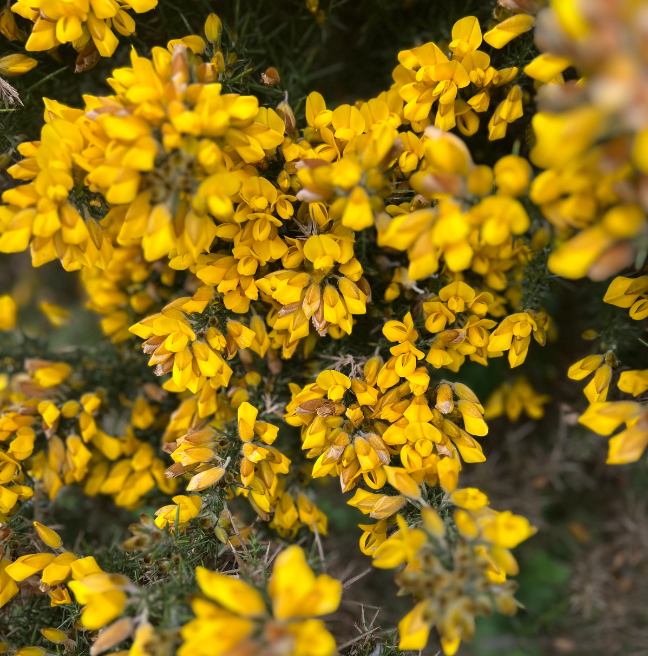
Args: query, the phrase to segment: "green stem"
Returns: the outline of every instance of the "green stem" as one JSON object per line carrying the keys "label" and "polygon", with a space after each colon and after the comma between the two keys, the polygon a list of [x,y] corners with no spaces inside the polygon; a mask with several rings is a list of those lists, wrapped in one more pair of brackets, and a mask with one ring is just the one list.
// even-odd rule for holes
{"label": "green stem", "polygon": [[64,67],[48,75],[26,89],[24,92],[26,94],[28,93],[50,79],[56,76],[67,69],[69,67]]}

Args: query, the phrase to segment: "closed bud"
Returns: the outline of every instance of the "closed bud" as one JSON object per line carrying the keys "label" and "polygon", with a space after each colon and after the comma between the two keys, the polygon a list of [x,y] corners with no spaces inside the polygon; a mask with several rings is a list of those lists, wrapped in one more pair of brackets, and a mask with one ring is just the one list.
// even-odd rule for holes
{"label": "closed bud", "polygon": [[41,524],[35,521],[33,523],[37,533],[41,540],[50,547],[54,549],[61,549],[62,541],[59,535],[54,531]]}
{"label": "closed bud", "polygon": [[214,66],[218,74],[224,73],[225,69],[225,63],[223,54],[219,49],[214,55],[211,62]]}
{"label": "closed bud", "polygon": [[495,604],[497,609],[500,614],[508,616],[512,616],[516,614],[517,610],[517,603],[513,597],[504,593],[499,595],[495,595]]}
{"label": "closed bud", "polygon": [[[277,105],[277,109],[283,116],[285,127],[285,133],[289,135],[295,132],[296,128],[296,121],[293,110],[287,101],[283,101]],[[277,76],[278,79],[278,73]]]}
{"label": "closed bud", "polygon": [[375,356],[369,359],[368,359],[364,366],[363,373],[367,385],[372,386],[374,385],[377,379],[378,373],[383,364],[382,358],[379,356]]}
{"label": "closed bud", "polygon": [[127,552],[136,551],[143,551],[147,549],[149,541],[147,537],[142,535],[137,535],[128,539],[122,543],[122,549]]}
{"label": "closed bud", "polygon": [[214,531],[216,536],[218,540],[224,544],[227,544],[228,540],[228,535],[226,531],[222,527],[218,526],[214,529]]}
{"label": "closed bud", "polygon": [[25,34],[18,27],[16,22],[14,13],[11,10],[8,3],[0,12],[0,33],[6,38],[11,41],[17,40],[24,41]]}
{"label": "closed bud", "polygon": [[452,390],[448,384],[441,384],[437,389],[436,409],[445,414],[452,412],[454,406],[453,401],[453,395]]}
{"label": "closed bud", "polygon": [[407,497],[413,499],[421,499],[421,494],[420,489],[418,485],[411,476],[407,473],[405,469],[401,468],[385,466],[384,469],[389,483],[400,492]]}
{"label": "closed bud", "polygon": [[402,496],[382,496],[373,507],[370,513],[370,517],[377,519],[386,519],[399,511],[406,504],[406,499]]}
{"label": "closed bud", "polygon": [[215,43],[219,41],[222,28],[222,24],[220,18],[214,13],[210,13],[205,23],[204,29],[207,40],[211,43]]}
{"label": "closed bud", "polygon": [[287,171],[283,170],[279,174],[277,178],[277,183],[279,187],[283,192],[287,192],[290,188],[290,176]]}
{"label": "closed bud", "polygon": [[13,54],[0,58],[0,75],[7,77],[10,76],[16,76],[24,74],[34,68],[37,64],[36,60],[21,54]]}
{"label": "closed bud", "polygon": [[321,303],[321,292],[319,284],[313,282],[307,289],[303,300],[302,307],[304,314],[308,320],[319,308]]}
{"label": "closed bud", "polygon": [[435,537],[440,538],[445,535],[445,524],[437,511],[432,508],[422,508],[422,516],[423,524],[426,530]]}
{"label": "closed bud", "polygon": [[44,628],[40,629],[40,633],[50,642],[57,644],[64,644],[68,638],[67,634],[60,630],[55,628]]}
{"label": "closed bud", "polygon": [[201,491],[207,489],[222,479],[226,471],[221,467],[212,467],[194,476],[191,480],[187,487],[187,491]]}

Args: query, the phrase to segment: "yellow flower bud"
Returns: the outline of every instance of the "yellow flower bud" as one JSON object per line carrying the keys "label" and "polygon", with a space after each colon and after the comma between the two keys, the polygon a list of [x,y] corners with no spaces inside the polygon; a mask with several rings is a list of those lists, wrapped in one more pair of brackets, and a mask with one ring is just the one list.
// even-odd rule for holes
{"label": "yellow flower bud", "polygon": [[219,17],[214,13],[210,13],[206,20],[204,27],[205,35],[208,41],[213,44],[213,43],[219,42],[222,28],[222,23]]}
{"label": "yellow flower bud", "polygon": [[13,54],[0,58],[0,75],[5,76],[16,76],[24,74],[33,69],[37,65],[37,61],[25,55],[17,54]]}
{"label": "yellow flower bud", "polygon": [[218,467],[212,467],[194,476],[189,483],[187,487],[187,491],[202,491],[216,484],[225,474],[225,469]]}
{"label": "yellow flower bud", "polygon": [[61,549],[62,541],[59,535],[54,531],[43,525],[38,522],[34,521],[33,523],[37,533],[43,542],[49,546],[54,549]]}
{"label": "yellow flower bud", "polygon": [[388,482],[401,493],[407,497],[416,500],[421,498],[421,492],[419,486],[413,478],[408,474],[404,468],[384,466],[383,468],[386,474]]}
{"label": "yellow flower bud", "polygon": [[40,629],[40,633],[49,641],[55,644],[64,644],[68,638],[67,634],[60,630],[55,628],[44,628]]}
{"label": "yellow flower bud", "polygon": [[449,457],[444,457],[437,463],[437,468],[440,484],[446,492],[453,492],[456,488],[458,480],[458,475],[461,467],[459,461]]}
{"label": "yellow flower bud", "polygon": [[488,499],[486,495],[476,488],[465,488],[463,489],[457,490],[451,494],[452,501],[459,507],[469,510],[478,510],[488,504]]}
{"label": "yellow flower bud", "polygon": [[11,330],[16,326],[17,310],[17,306],[13,298],[9,295],[0,296],[0,330]]}

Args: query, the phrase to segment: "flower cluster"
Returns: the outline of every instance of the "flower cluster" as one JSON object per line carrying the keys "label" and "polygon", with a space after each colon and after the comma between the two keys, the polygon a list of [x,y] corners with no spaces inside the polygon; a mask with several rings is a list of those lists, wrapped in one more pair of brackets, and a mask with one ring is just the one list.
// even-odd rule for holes
{"label": "flower cluster", "polygon": [[25,44],[26,51],[39,51],[50,50],[62,44],[71,43],[75,49],[86,57],[93,52],[102,57],[111,57],[119,43],[111,27],[124,36],[129,36],[135,32],[135,22],[128,11],[132,10],[138,14],[150,11],[157,6],[157,0],[126,0],[99,2],[90,2],[86,0],[60,1],[50,2],[46,0],[17,0],[11,7],[11,11],[33,22],[32,30]]}
{"label": "flower cluster", "polygon": [[535,533],[536,529],[524,518],[508,512],[498,512],[488,507],[488,497],[476,488],[463,488],[453,492],[446,510],[451,515],[458,534],[456,538],[450,536],[445,522],[433,508],[423,508],[420,525],[412,527],[399,515],[397,519],[398,529],[373,552],[374,567],[394,568],[406,563],[406,568],[398,573],[396,579],[402,591],[414,595],[418,602],[414,609],[402,619],[399,625],[400,639],[399,648],[415,650],[425,647],[431,627],[436,626],[441,636],[441,644],[446,656],[455,655],[461,640],[471,641],[475,630],[475,616],[492,614],[494,609],[506,615],[514,615],[518,607],[513,595],[518,586],[506,577],[518,573],[518,566],[510,550]]}
{"label": "flower cluster", "polygon": [[[549,316],[543,311],[536,313],[531,310],[515,313],[504,318],[498,325],[496,321],[486,318],[487,312],[496,317],[499,313],[499,307],[491,292],[476,293],[474,289],[462,281],[457,281],[442,288],[439,293],[423,303],[423,309],[426,317],[425,328],[436,335],[426,359],[435,368],[446,367],[457,372],[468,354],[470,360],[486,365],[488,357],[500,357],[506,350],[511,368],[517,367],[525,361],[532,336],[539,344],[544,345],[546,341],[546,330],[549,324]],[[497,326],[491,334],[487,330]]]}
{"label": "flower cluster", "polygon": [[[104,421],[107,403],[103,389],[79,394],[74,389],[80,384],[68,363],[31,359],[25,363],[25,371],[13,375],[5,392],[7,396],[0,415],[0,434],[2,473],[0,492],[0,511],[5,518],[17,509],[17,502],[33,496],[33,488],[24,484],[26,474],[38,481],[50,499],[54,499],[64,485],[79,484],[87,496],[110,495],[117,505],[130,509],[140,505],[144,496],[156,487],[168,495],[175,490],[175,482],[166,478],[164,461],[157,456],[152,444],[136,437],[135,430],[147,431],[154,424],[157,407],[150,397],[140,396],[131,404],[129,425],[125,427],[123,436],[112,436],[105,430]],[[154,397],[159,389],[152,385],[145,389]],[[29,466],[25,471],[23,463],[29,457]]]}
{"label": "flower cluster", "polygon": [[[85,95],[82,110],[47,99],[40,139],[16,146],[23,158],[7,170],[18,183],[3,193],[0,211],[0,253],[30,252],[34,267],[56,260],[79,275],[113,357],[99,384],[86,373],[101,368],[95,361],[29,357],[0,381],[0,523],[18,526],[37,490],[53,501],[62,487],[76,483],[86,496],[107,495],[125,511],[155,503],[155,518],[143,514],[123,546],[128,567],[144,567],[155,592],[173,588],[164,606],[185,608],[149,622],[148,601],[122,619],[130,593],[143,592],[126,577],[103,572],[93,557],[76,558],[50,529],[36,523],[36,532],[55,554],[8,551],[0,569],[0,604],[16,595],[17,583],[41,572],[40,590],[55,604],[82,603],[81,625],[94,631],[117,619],[98,636],[91,653],[101,653],[132,637],[129,654],[260,654],[330,656],[337,646],[320,617],[338,610],[343,589],[339,580],[314,573],[298,545],[281,550],[268,579],[270,540],[312,539],[321,554],[328,527],[325,477],[337,478],[349,504],[376,522],[361,525],[360,549],[380,568],[400,567],[397,584],[418,603],[399,625],[400,650],[422,650],[436,625],[446,656],[473,637],[478,615],[516,613],[513,548],[536,531],[524,517],[490,509],[485,493],[459,485],[460,471],[487,458],[478,440],[490,433],[485,418],[540,419],[550,398],[535,391],[524,375],[497,387],[484,406],[458,373],[467,360],[484,365],[505,354],[511,369],[525,364],[533,340],[544,347],[552,326],[543,293],[530,294],[528,280],[547,265],[564,277],[606,277],[631,261],[644,225],[640,114],[603,103],[594,87],[610,73],[595,41],[599,21],[580,14],[574,2],[552,2],[538,17],[506,10],[485,34],[473,15],[456,22],[446,47],[431,42],[399,52],[392,87],[365,101],[334,107],[315,91],[290,108],[287,91],[276,108],[258,95],[231,92],[259,86],[230,76],[236,53],[222,54],[220,19],[210,14],[202,36],[190,35],[141,55],[133,48],[129,64],[111,72],[112,95]],[[35,22],[26,49],[47,50],[69,41],[87,61],[112,54],[118,44],[111,28],[128,37],[135,27],[128,11],[152,10],[156,0],[105,2],[18,0],[11,10]],[[645,402],[606,401],[619,363],[612,349],[573,364],[568,375],[578,381],[594,374],[584,391],[591,404],[580,422],[608,435],[625,422],[626,430],[611,439],[609,463],[636,461],[648,440]],[[543,54],[525,68],[547,110],[534,115],[529,159],[520,140],[494,157],[470,149],[463,137],[511,143],[528,128],[531,83],[499,51],[537,24],[535,35]],[[648,281],[644,276],[614,280],[605,298],[639,320],[648,316]],[[638,397],[648,389],[647,371],[622,371],[617,388]],[[11,295],[0,296],[0,330],[14,330],[18,308]],[[132,385],[107,380],[125,361],[138,367]],[[45,302],[43,310],[53,326],[67,321],[66,311]],[[561,77],[571,64],[588,77],[576,86]],[[264,88],[278,85],[279,73],[272,67],[261,77]],[[7,62],[8,71],[22,72],[32,64],[21,59]],[[620,115],[625,137],[610,131]],[[144,359],[129,339],[140,337]],[[319,18],[318,2],[306,5]]]}
{"label": "flower cluster", "polygon": [[[604,280],[632,263],[640,246],[638,240],[645,227],[646,202],[642,194],[648,163],[646,159],[646,105],[641,90],[646,68],[645,54],[636,46],[643,41],[641,17],[646,8],[642,2],[631,5],[621,2],[585,4],[571,1],[563,3],[553,2],[538,14],[534,39],[542,53],[523,70],[539,84],[538,97],[541,111],[535,114],[532,121],[536,142],[530,153],[532,163],[543,170],[531,185],[530,197],[557,231],[558,247],[549,257],[549,269],[567,278],[579,278],[586,275],[595,280]],[[580,79],[564,80],[564,76],[572,66]]]}
{"label": "flower cluster", "polygon": [[5,559],[0,560],[0,608],[19,592],[19,584],[35,574],[40,574],[40,590],[49,596],[52,606],[72,604],[69,589],[73,592],[77,601],[85,606],[81,618],[82,626],[93,631],[100,628],[120,615],[125,605],[127,597],[126,591],[133,587],[127,577],[103,571],[92,556],[81,558],[63,548],[60,536],[53,530],[37,522],[33,522],[37,538],[50,548],[51,552],[31,553],[19,556],[12,563]]}
{"label": "flower cluster", "polygon": [[[425,354],[414,346],[418,335],[408,314],[404,322],[390,321],[384,327],[386,338],[399,343],[390,349],[392,357],[385,363],[378,357],[370,358],[353,379],[335,370],[325,370],[318,375],[315,383],[294,390],[286,417],[290,425],[301,426],[302,446],[309,458],[317,458],[312,471],[313,478],[331,475],[340,477],[342,491],[350,491],[362,481],[372,489],[381,489],[387,481],[408,496],[419,497],[417,485],[424,481],[433,487],[439,480],[449,488],[454,488],[461,458],[468,462],[479,462],[485,460],[481,448],[471,435],[484,436],[489,431],[482,417],[483,409],[477,398],[465,385],[444,383],[430,387],[430,376],[425,365],[417,366]],[[390,466],[393,457],[397,457],[403,467]]]}
{"label": "flower cluster", "polygon": [[[611,435],[624,423],[626,428],[610,437],[607,464],[625,464],[638,461],[648,445],[648,406],[643,395],[648,388],[648,370],[623,368],[612,349],[603,355],[590,355],[572,365],[567,375],[572,379],[581,380],[593,374],[584,391],[590,405],[579,419],[580,423],[599,434],[607,436]],[[635,278],[617,277],[610,284],[603,300],[608,304],[629,310],[629,315],[633,320],[640,321],[648,317],[648,305],[645,299],[645,293],[648,288],[648,276],[641,276]],[[607,401],[611,386],[626,395],[632,395],[637,401],[623,400]]]}
{"label": "flower cluster", "polygon": [[544,407],[551,399],[550,395],[538,393],[524,376],[518,376],[512,384],[504,383],[493,392],[487,399],[484,405],[484,419],[489,420],[505,414],[510,422],[516,422],[523,412],[528,418],[536,420],[544,417]]}
{"label": "flower cluster", "polygon": [[[477,114],[488,111],[492,95],[497,94],[496,90],[509,84],[518,75],[518,69],[514,67],[498,71],[491,66],[491,56],[478,49],[482,42],[482,34],[478,19],[469,15],[454,24],[450,43],[451,59],[433,42],[398,53],[399,64],[393,72],[394,85],[392,86],[404,103],[403,118],[411,124],[415,132],[419,132],[432,123],[430,117],[433,105],[437,102],[437,111],[434,121],[435,126],[446,131],[456,126],[463,135],[470,136],[477,132],[480,122]],[[490,141],[505,137],[508,124],[522,116],[522,93],[520,87],[512,87],[495,110],[488,125]],[[534,20],[531,16],[520,15],[497,26],[483,37],[486,43],[497,49],[501,48],[516,36],[532,28]],[[461,89],[473,94],[467,101],[458,94]]]}
{"label": "flower cluster", "polygon": [[[271,648],[273,654],[289,656],[332,656],[336,649],[334,638],[326,629],[322,620],[312,619],[338,610],[343,587],[340,582],[324,574],[316,577],[307,563],[302,548],[293,545],[281,553],[277,558],[264,596],[259,590],[243,580],[227,576],[201,567],[197,568],[197,582],[204,596],[196,597],[191,604],[196,618],[182,627],[183,642],[178,651],[179,656],[200,655],[216,656],[234,653],[262,653]],[[266,600],[269,596],[271,609]]]}

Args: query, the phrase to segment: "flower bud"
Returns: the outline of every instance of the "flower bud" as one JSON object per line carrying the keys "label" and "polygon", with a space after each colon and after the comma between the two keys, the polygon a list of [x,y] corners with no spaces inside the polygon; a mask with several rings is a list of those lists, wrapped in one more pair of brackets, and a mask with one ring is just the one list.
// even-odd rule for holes
{"label": "flower bud", "polygon": [[61,548],[62,541],[59,535],[54,531],[41,524],[35,521],[33,523],[37,533],[43,542],[53,549],[57,549]]}
{"label": "flower bud", "polygon": [[220,18],[214,13],[210,13],[205,23],[204,27],[205,35],[208,41],[213,44],[213,43],[219,42],[222,28],[222,24]]}

